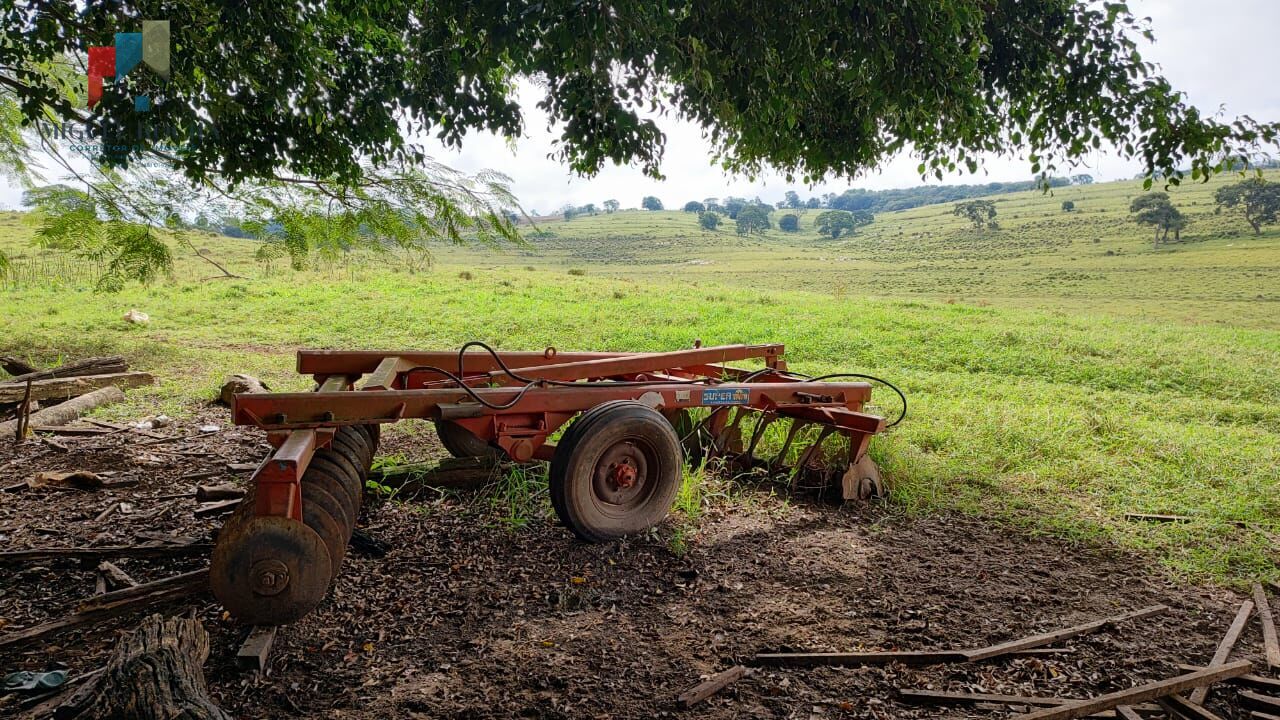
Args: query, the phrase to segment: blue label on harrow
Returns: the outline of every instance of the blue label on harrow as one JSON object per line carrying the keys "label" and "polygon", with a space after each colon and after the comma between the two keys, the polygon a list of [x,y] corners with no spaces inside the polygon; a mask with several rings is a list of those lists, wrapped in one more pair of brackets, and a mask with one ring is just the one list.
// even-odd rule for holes
{"label": "blue label on harrow", "polygon": [[750,402],[750,388],[738,387],[716,387],[703,390],[701,401],[703,405],[735,405],[746,404]]}

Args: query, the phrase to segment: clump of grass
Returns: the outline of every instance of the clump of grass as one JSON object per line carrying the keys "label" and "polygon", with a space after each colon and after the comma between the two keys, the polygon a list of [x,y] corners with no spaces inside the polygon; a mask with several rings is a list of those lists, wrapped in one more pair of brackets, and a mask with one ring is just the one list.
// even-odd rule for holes
{"label": "clump of grass", "polygon": [[458,277],[463,280],[470,280],[474,279],[474,275],[469,271],[463,271],[459,273]]}
{"label": "clump of grass", "polygon": [[581,268],[572,268],[568,270],[568,274],[572,276],[586,276],[586,270]]}
{"label": "clump of grass", "polygon": [[499,519],[509,530],[517,530],[526,527],[532,520],[545,517],[548,504],[545,469],[541,466],[532,467],[524,466],[512,466],[499,471],[494,490],[490,496],[489,505],[499,513]]}
{"label": "clump of grass", "polygon": [[625,299],[626,296],[624,292],[616,290],[613,293],[613,298],[617,300]]}

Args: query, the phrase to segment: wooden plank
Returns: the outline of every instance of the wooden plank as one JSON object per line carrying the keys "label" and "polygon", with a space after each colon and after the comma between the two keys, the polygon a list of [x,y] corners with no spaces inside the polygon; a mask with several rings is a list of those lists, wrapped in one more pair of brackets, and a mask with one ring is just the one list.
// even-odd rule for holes
{"label": "wooden plank", "polygon": [[1143,720],[1142,716],[1137,713],[1133,706],[1127,705],[1120,705],[1115,708],[1115,715],[1122,720]]}
{"label": "wooden plank", "polygon": [[[1220,643],[1208,667],[1220,666],[1226,663],[1234,647],[1245,627],[1254,607],[1252,601],[1246,600],[1239,609],[1233,621]],[[1189,699],[1191,703],[1202,706],[1208,695],[1210,687],[1206,685],[1197,688],[1191,695]]]}
{"label": "wooden plank", "polygon": [[1264,695],[1248,690],[1242,690],[1238,692],[1238,698],[1245,704],[1255,709],[1274,714],[1280,714],[1280,698]]}
{"label": "wooden plank", "polygon": [[890,651],[888,652],[853,652],[805,653],[764,653],[755,655],[753,661],[754,665],[800,667],[831,665],[855,666],[860,665],[883,665],[893,663],[899,663],[918,666],[951,663],[961,663],[969,660],[963,651]]}
{"label": "wooden plank", "polygon": [[1170,696],[1158,699],[1157,703],[1168,711],[1171,717],[1189,720],[1222,720],[1222,718],[1199,705],[1192,703],[1180,695],[1170,695]]}
{"label": "wooden plank", "polygon": [[[80,396],[90,391],[110,386],[116,386],[123,389],[151,385],[154,381],[153,375],[141,372],[123,372],[81,377],[57,378],[31,382],[31,400],[63,399]],[[0,386],[0,402],[22,402],[26,386],[6,386]]]}
{"label": "wooden plank", "polygon": [[1072,627],[1032,636],[1021,639],[964,652],[968,660],[975,661],[997,657],[1015,651],[1039,647],[1100,630],[1108,626],[1135,619],[1139,619],[1166,612],[1169,607],[1162,605],[1154,605],[1118,615],[1093,621]]}
{"label": "wooden plank", "polygon": [[1254,582],[1253,589],[1253,598],[1261,623],[1266,661],[1270,669],[1280,668],[1280,643],[1277,639],[1277,633],[1272,612],[1270,608],[1266,592],[1260,584]]}
{"label": "wooden plank", "polygon": [[0,564],[15,562],[57,560],[99,560],[103,558],[121,557],[140,558],[169,557],[200,555],[208,555],[212,550],[212,544],[201,543],[192,545],[136,546],[113,546],[58,548],[36,548],[24,550],[0,552]]}
{"label": "wooden plank", "polygon": [[706,680],[688,689],[678,697],[677,702],[682,708],[687,708],[697,704],[746,676],[747,668],[741,664],[712,675]]}
{"label": "wooden plank", "polygon": [[[1250,687],[1273,692],[1280,693],[1280,680],[1252,674],[1248,674],[1226,680],[1227,683],[1239,686]],[[1204,668],[1199,666],[1182,664],[1178,666],[1180,670],[1186,672],[1199,670]]]}
{"label": "wooden plank", "polygon": [[202,569],[165,578],[155,581],[123,588],[89,598],[81,602],[76,611],[78,613],[90,612],[110,606],[120,601],[149,594],[156,591],[183,588],[194,590],[208,584],[208,569]]}
{"label": "wooden plank", "polygon": [[1119,705],[1151,701],[1159,698],[1181,693],[1193,688],[1202,687],[1229,678],[1248,674],[1253,665],[1246,660],[1226,664],[1157,681],[1093,698],[1075,701],[1063,706],[1042,709],[1019,716],[1019,720],[1072,720],[1105,710],[1113,709]]}
{"label": "wooden plank", "polygon": [[1250,711],[1250,717],[1253,720],[1280,720],[1280,715],[1276,715],[1257,711]]}
{"label": "wooden plank", "polygon": [[236,661],[237,666],[242,669],[250,669],[265,673],[269,660],[269,656],[277,634],[277,626],[254,626],[237,652]]}

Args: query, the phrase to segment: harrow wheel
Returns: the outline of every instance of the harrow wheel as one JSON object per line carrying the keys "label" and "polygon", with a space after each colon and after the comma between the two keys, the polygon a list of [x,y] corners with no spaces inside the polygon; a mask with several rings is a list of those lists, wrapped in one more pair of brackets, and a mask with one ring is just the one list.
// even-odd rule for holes
{"label": "harrow wheel", "polygon": [[643,531],[655,525],[665,517],[680,486],[682,473],[680,440],[669,422],[656,410],[635,401],[616,401],[602,404],[580,416],[570,427],[557,445],[550,467],[549,488],[553,506],[557,514],[576,536],[588,542],[602,542]]}
{"label": "harrow wheel", "polygon": [[211,589],[230,613],[244,623],[258,625],[279,625],[297,620],[312,610],[323,600],[332,577],[332,563],[325,543],[317,532],[303,523],[281,517],[258,517],[237,513],[223,527],[213,552],[210,573]]}
{"label": "harrow wheel", "polygon": [[441,443],[450,454],[457,458],[491,458],[497,456],[498,451],[487,442],[457,423],[446,420],[440,420],[435,422],[436,431]]}

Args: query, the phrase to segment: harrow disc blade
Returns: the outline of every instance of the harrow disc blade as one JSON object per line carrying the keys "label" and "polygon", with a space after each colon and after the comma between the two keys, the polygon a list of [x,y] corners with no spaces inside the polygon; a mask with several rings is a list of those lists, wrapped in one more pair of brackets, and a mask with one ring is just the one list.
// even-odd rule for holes
{"label": "harrow disc blade", "polygon": [[213,552],[210,570],[211,588],[215,596],[233,616],[243,623],[254,625],[272,625],[287,624],[303,617],[323,600],[332,576],[332,562],[325,544],[316,532],[303,523],[281,517],[254,517],[238,513],[230,517],[220,532]]}

